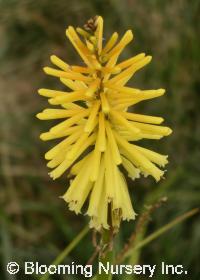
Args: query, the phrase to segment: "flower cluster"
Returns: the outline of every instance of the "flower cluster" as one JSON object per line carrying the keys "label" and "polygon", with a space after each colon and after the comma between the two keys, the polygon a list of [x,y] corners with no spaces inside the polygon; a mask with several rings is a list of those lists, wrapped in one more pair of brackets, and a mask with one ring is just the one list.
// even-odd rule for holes
{"label": "flower cluster", "polygon": [[41,140],[63,139],[45,154],[45,158],[49,161],[47,166],[52,169],[50,176],[54,179],[59,178],[67,169],[72,178],[68,190],[62,197],[68,204],[70,210],[80,213],[83,206],[88,201],[86,213],[91,217],[90,226],[97,229],[113,227],[118,228],[122,220],[134,219],[135,215],[130,198],[125,178],[121,171],[123,168],[132,179],[139,178],[141,174],[153,176],[158,182],[165,172],[158,167],[165,167],[168,157],[139,146],[133,143],[141,139],[159,139],[172,133],[170,128],[158,125],[163,122],[163,118],[159,117],[138,114],[128,111],[129,107],[142,101],[158,97],[164,94],[165,89],[149,90],[142,90],[125,86],[135,73],[151,61],[151,56],[147,56],[143,53],[139,54],[124,61],[118,62],[119,57],[125,47],[133,38],[133,32],[129,29],[119,41],[116,31],[103,47],[103,18],[99,16],[90,20],[84,29],[69,26],[66,31],[66,35],[84,62],[84,66],[69,65],[55,55],[51,56],[51,62],[58,68],[44,67],[45,73],[56,77],[67,87],[69,91],[62,91],[46,89],[39,89],[39,94],[48,98],[48,103],[58,107],[46,109],[37,115],[40,120],[63,119],[62,121],[40,136]]}

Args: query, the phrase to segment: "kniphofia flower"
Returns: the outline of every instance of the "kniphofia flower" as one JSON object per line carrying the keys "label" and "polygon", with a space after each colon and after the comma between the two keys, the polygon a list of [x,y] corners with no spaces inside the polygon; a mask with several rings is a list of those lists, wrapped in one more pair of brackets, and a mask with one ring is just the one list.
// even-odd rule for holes
{"label": "kniphofia flower", "polygon": [[63,91],[47,89],[40,89],[39,94],[48,98],[48,102],[56,108],[48,108],[36,115],[40,120],[61,119],[61,122],[54,126],[47,132],[41,134],[40,139],[45,140],[61,139],[59,143],[45,154],[45,158],[49,161],[47,166],[53,170],[49,173],[54,180],[67,171],[72,178],[69,188],[62,198],[68,203],[70,210],[80,213],[83,206],[87,207],[86,214],[90,216],[90,226],[97,229],[113,227],[118,228],[121,220],[130,220],[135,218],[135,213],[133,209],[126,181],[121,166],[133,180],[141,175],[151,175],[158,182],[163,176],[164,172],[160,168],[167,164],[167,156],[139,146],[134,142],[144,139],[160,139],[164,136],[168,136],[172,132],[170,128],[160,125],[164,118],[133,113],[128,108],[142,101],[155,98],[164,95],[165,89],[142,90],[125,86],[138,70],[146,65],[151,61],[151,57],[141,53],[122,62],[118,62],[119,57],[124,49],[133,39],[133,32],[129,29],[119,41],[116,31],[103,46],[103,18],[99,16],[89,21],[85,29],[69,26],[66,31],[66,35],[84,62],[81,66],[69,65],[55,55],[51,56],[51,61],[57,68],[45,67],[44,70],[46,74],[59,78],[60,82],[66,86],[67,90]]}

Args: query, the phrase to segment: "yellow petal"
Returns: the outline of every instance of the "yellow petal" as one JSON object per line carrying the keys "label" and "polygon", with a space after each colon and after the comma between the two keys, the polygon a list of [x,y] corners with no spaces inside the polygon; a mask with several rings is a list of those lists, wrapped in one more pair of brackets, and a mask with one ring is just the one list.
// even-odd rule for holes
{"label": "yellow petal", "polygon": [[108,114],[110,110],[110,107],[106,96],[105,93],[101,92],[103,93],[100,93],[101,103],[102,107],[102,111],[106,114]]}
{"label": "yellow petal", "polygon": [[89,33],[83,29],[79,27],[75,29],[77,30],[76,31],[85,38],[89,39],[91,35],[89,34],[91,33]]}
{"label": "yellow petal", "polygon": [[150,56],[146,56],[146,57],[142,59],[138,62],[128,68],[108,81],[105,85],[108,85],[120,82],[124,77],[126,79],[129,80],[135,72],[139,69],[143,67],[150,62],[152,57]]}
{"label": "yellow petal", "polygon": [[122,163],[124,167],[128,173],[128,175],[133,181],[135,178],[139,178],[140,176],[140,170],[133,165],[129,160],[124,157],[122,157]]}
{"label": "yellow petal", "polygon": [[135,219],[136,214],[135,213],[133,209],[131,201],[126,182],[120,171],[119,173],[119,179],[121,188],[120,189],[123,204],[121,208],[122,208],[122,219],[127,221]]}
{"label": "yellow petal", "polygon": [[75,211],[76,214],[80,213],[82,207],[85,202],[92,187],[92,185],[90,181],[89,182],[90,166],[90,160],[88,159],[89,160],[85,161],[82,167],[80,172],[73,181],[70,186],[67,192],[62,197],[65,201],[69,203],[69,207],[71,211]]}
{"label": "yellow petal", "polygon": [[81,89],[87,88],[87,86],[83,83],[85,82],[79,83],[76,82],[78,81],[73,81],[69,79],[64,78],[60,78],[60,81],[69,88],[75,91]]}
{"label": "yellow petal", "polygon": [[97,142],[97,146],[99,150],[99,151],[104,152],[106,148],[106,144],[105,127],[105,122],[104,115],[101,111],[99,114],[99,126],[98,133]]}
{"label": "yellow petal", "polygon": [[71,159],[77,158],[77,154],[78,154],[81,147],[88,138],[88,134],[87,133],[83,133],[80,137],[81,138],[77,139],[76,143],[74,143],[71,147],[71,148],[67,154],[66,157],[66,159],[73,160]]}
{"label": "yellow petal", "polygon": [[172,132],[172,130],[168,127],[163,126],[159,126],[148,124],[141,123],[131,122],[134,126],[135,127],[139,128],[142,132],[144,129],[144,131],[149,133],[161,135],[166,136],[170,135]]}
{"label": "yellow petal", "polygon": [[47,97],[53,97],[51,98],[58,96],[65,96],[66,94],[66,92],[54,90],[46,89],[39,89],[38,92],[40,95]]}
{"label": "yellow petal", "polygon": [[89,154],[84,157],[84,158],[80,160],[76,163],[74,164],[70,170],[70,174],[73,175],[77,175],[79,174],[82,167],[85,161],[88,160],[91,155],[91,153],[89,153]]}
{"label": "yellow petal", "polygon": [[78,113],[82,112],[85,109],[77,110],[78,109],[74,110],[57,109],[46,109],[42,112],[37,114],[37,119],[38,117],[41,121],[42,120],[59,119],[71,117]]}
{"label": "yellow petal", "polygon": [[114,32],[105,46],[102,51],[102,54],[104,54],[111,50],[112,49],[116,42],[118,38],[118,33],[116,32]]}
{"label": "yellow petal", "polygon": [[74,72],[72,71],[68,72],[60,70],[55,69],[50,67],[45,67],[43,68],[45,73],[49,75],[61,78],[64,78],[73,80],[77,80],[85,82],[87,82],[87,83],[92,81],[91,77],[85,76],[79,73]]}
{"label": "yellow petal", "polygon": [[93,144],[96,138],[96,134],[92,134],[85,142],[79,150],[74,159],[73,157],[73,160],[66,159],[55,169],[51,172],[48,174],[54,179],[55,179],[61,176],[74,162],[89,146]]}
{"label": "yellow petal", "polygon": [[164,119],[160,117],[156,117],[145,115],[131,113],[125,112],[120,113],[126,118],[126,119],[131,120],[138,122],[150,123],[155,124],[159,124],[163,122],[164,120]]}
{"label": "yellow petal", "polygon": [[156,164],[162,167],[164,167],[168,162],[167,157],[169,156],[163,155],[160,154],[145,148],[134,145],[133,144],[134,148],[135,148],[139,151],[151,161]]}
{"label": "yellow petal", "polygon": [[131,125],[128,120],[125,119],[120,113],[120,112],[112,110],[111,109],[110,114],[111,118],[115,120],[118,124],[119,123],[126,128],[134,133],[137,133],[141,131],[138,128]]}
{"label": "yellow petal", "polygon": [[60,123],[56,125],[50,129],[50,132],[54,134],[59,133],[68,128],[74,125],[75,124],[77,124],[77,122],[88,115],[90,111],[89,109],[85,109],[82,113],[82,111],[78,114]]}
{"label": "yellow petal", "polygon": [[143,53],[139,54],[133,57],[122,62],[118,64],[117,63],[117,67],[121,68],[122,69],[123,69],[130,66],[131,65],[137,62],[145,57],[145,55],[146,54]]}
{"label": "yellow petal", "polygon": [[70,26],[66,31],[66,34],[69,40],[70,40],[74,47],[77,51],[85,63],[90,67],[92,67],[92,65],[91,61],[89,57],[90,57],[90,53],[86,46],[84,45],[78,36],[73,27]]}
{"label": "yellow petal", "polygon": [[100,55],[102,50],[102,46],[103,34],[103,18],[100,16],[98,16],[97,21],[97,26],[95,34],[97,39],[97,43],[98,55]]}
{"label": "yellow petal", "polygon": [[60,164],[62,163],[65,158],[64,149],[63,150],[63,151],[58,153],[52,160],[48,162],[47,167],[50,168],[54,168]]}
{"label": "yellow petal", "polygon": [[87,212],[88,215],[91,216],[97,216],[98,218],[98,209],[100,205],[99,206],[102,191],[103,187],[104,175],[104,157],[102,157],[101,161],[99,174],[98,178],[95,183],[93,188],[92,191],[90,198],[89,206]]}
{"label": "yellow petal", "polygon": [[54,134],[53,134],[50,132],[46,132],[41,134],[40,137],[41,140],[46,141],[55,139],[60,138],[73,134],[73,132],[78,131],[76,130],[80,130],[80,126],[78,125],[76,126],[71,127],[60,133]]}
{"label": "yellow petal", "polygon": [[133,34],[131,30],[128,30],[124,35],[120,41],[107,55],[108,59],[109,58],[116,54],[117,52],[117,54],[121,53],[127,44],[131,42],[133,38]]}
{"label": "yellow petal", "polygon": [[63,151],[67,148],[79,138],[82,132],[82,130],[81,128],[79,129],[73,133],[68,137],[55,146],[51,149],[45,154],[45,159],[49,160],[56,156],[58,152],[62,152]]}
{"label": "yellow petal", "polygon": [[68,71],[69,69],[69,65],[62,60],[58,57],[54,55],[53,54],[50,58],[51,62],[55,65],[61,69],[65,71]]}
{"label": "yellow petal", "polygon": [[117,140],[119,145],[125,150],[126,150],[128,154],[128,158],[133,162],[133,164],[140,168],[142,170],[153,176],[158,182],[163,175],[165,173],[159,169],[149,160],[140,152],[120,136],[118,135],[120,134],[115,133],[115,136]]}
{"label": "yellow petal", "polygon": [[100,101],[98,99],[96,102],[95,100],[93,107],[91,109],[90,114],[87,121],[85,126],[84,131],[88,133],[91,133],[94,126],[94,123],[99,110],[100,105]]}
{"label": "yellow petal", "polygon": [[53,105],[64,104],[70,102],[72,102],[80,100],[87,100],[87,97],[85,95],[85,90],[83,89],[84,90],[80,90],[69,93],[64,94],[66,95],[58,96],[49,100],[49,103]]}
{"label": "yellow petal", "polygon": [[108,201],[112,201],[114,199],[115,195],[115,187],[114,182],[115,184],[114,175],[114,170],[113,165],[114,167],[114,162],[112,162],[112,157],[109,145],[107,145],[105,153],[105,182],[106,192],[106,196],[108,200]]}
{"label": "yellow petal", "polygon": [[116,165],[118,165],[122,163],[122,161],[118,148],[116,141],[111,128],[108,121],[106,121],[106,131],[108,140],[111,150],[114,161]]}
{"label": "yellow petal", "polygon": [[89,97],[93,97],[95,92],[96,92],[99,87],[100,83],[100,79],[95,79],[97,80],[93,80],[95,81],[91,83],[85,93],[86,96]]}
{"label": "yellow petal", "polygon": [[91,167],[91,171],[90,180],[93,182],[95,182],[98,178],[99,171],[101,159],[101,152],[97,149],[97,145],[95,145],[95,147],[92,158],[93,158],[93,165]]}

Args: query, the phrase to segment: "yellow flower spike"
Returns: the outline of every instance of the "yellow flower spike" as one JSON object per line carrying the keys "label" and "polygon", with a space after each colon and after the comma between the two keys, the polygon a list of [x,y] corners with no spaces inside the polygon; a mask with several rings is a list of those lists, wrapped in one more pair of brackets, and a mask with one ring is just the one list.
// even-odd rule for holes
{"label": "yellow flower spike", "polygon": [[48,108],[37,114],[37,118],[41,120],[59,120],[49,131],[40,134],[40,139],[44,141],[59,139],[61,140],[46,153],[45,157],[48,161],[47,166],[52,169],[49,175],[54,179],[58,178],[67,171],[71,180],[70,185],[63,198],[68,204],[70,210],[80,214],[85,203],[89,204],[87,214],[90,218],[89,226],[98,230],[113,228],[116,232],[119,228],[122,220],[133,220],[136,215],[133,209],[125,177],[122,172],[125,171],[125,175],[134,180],[143,176],[152,176],[157,182],[163,177],[164,171],[160,169],[165,167],[168,162],[167,156],[158,153],[135,144],[134,142],[144,139],[158,140],[173,133],[169,127],[160,125],[164,120],[163,118],[133,112],[128,108],[142,101],[160,97],[165,93],[165,89],[139,89],[126,86],[127,82],[131,79],[136,72],[151,61],[151,56],[145,56],[144,52],[120,62],[118,60],[125,47],[133,40],[133,34],[131,30],[127,31],[118,42],[118,33],[114,32],[108,41],[104,45],[103,32],[103,18],[99,16],[89,20],[83,29],[69,26],[66,31],[66,35],[86,65],[69,65],[64,61],[53,54],[50,58],[51,62],[58,68],[44,67],[44,73],[56,77],[67,89],[62,91],[41,88],[38,92],[39,95],[46,97],[51,105],[58,105],[54,108]]}

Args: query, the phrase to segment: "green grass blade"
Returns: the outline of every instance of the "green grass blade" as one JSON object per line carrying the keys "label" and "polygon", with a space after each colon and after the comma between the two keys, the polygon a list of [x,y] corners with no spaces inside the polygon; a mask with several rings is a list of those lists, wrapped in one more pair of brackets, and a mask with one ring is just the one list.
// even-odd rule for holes
{"label": "green grass blade", "polygon": [[[68,255],[78,244],[85,236],[89,231],[89,229],[87,225],[72,241],[58,256],[53,262],[52,265],[57,265],[61,263]],[[49,279],[49,275],[47,272],[45,275],[40,278],[40,280],[47,280]]]}
{"label": "green grass blade", "polygon": [[135,250],[137,250],[145,246],[172,228],[178,224],[189,218],[198,213],[199,213],[200,208],[196,208],[178,217],[171,222],[162,227],[153,233],[151,234],[143,240],[137,244],[136,245],[136,246],[132,248],[125,254],[124,259],[131,256]]}

